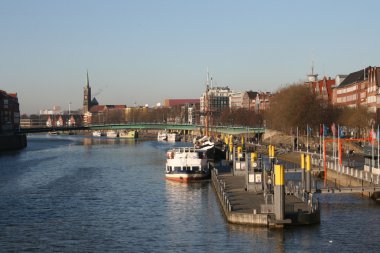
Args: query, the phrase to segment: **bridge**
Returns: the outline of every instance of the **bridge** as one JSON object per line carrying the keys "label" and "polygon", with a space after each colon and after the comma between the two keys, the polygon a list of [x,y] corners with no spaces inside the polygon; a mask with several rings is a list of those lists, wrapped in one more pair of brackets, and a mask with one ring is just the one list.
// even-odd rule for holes
{"label": "bridge", "polygon": [[[202,125],[180,124],[151,123],[125,123],[121,124],[105,124],[93,125],[74,127],[51,127],[29,128],[20,128],[19,133],[23,134],[32,133],[39,133],[55,131],[65,131],[88,130],[122,130],[126,129],[133,130],[159,130],[182,131],[201,131],[205,127]],[[253,135],[254,134],[262,134],[265,132],[265,128],[255,127],[254,128],[250,127],[223,126],[222,126],[213,126],[209,128],[209,132],[228,134],[234,135],[247,134]]]}

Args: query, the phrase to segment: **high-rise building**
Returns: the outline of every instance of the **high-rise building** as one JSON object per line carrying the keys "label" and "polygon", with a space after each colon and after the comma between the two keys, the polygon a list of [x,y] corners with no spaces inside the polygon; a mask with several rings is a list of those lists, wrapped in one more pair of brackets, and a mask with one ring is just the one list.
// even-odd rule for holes
{"label": "high-rise building", "polygon": [[203,93],[200,99],[200,111],[202,115],[201,118],[201,124],[205,124],[205,116],[209,118],[209,124],[212,125],[217,122],[213,122],[220,117],[221,113],[224,109],[229,108],[230,102],[230,95],[234,92],[228,87],[212,87],[207,89],[207,91]]}

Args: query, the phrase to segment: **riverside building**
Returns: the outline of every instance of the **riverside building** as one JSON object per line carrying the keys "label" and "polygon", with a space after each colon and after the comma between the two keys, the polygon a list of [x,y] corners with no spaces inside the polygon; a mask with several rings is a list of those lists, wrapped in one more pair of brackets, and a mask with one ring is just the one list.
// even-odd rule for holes
{"label": "riverside building", "polygon": [[333,106],[345,106],[354,108],[358,106],[362,106],[367,107],[370,112],[377,112],[380,107],[380,68],[370,66],[366,68],[349,74],[338,86],[333,89]]}
{"label": "riverside building", "polygon": [[19,129],[20,125],[20,117],[19,104],[18,100],[17,93],[8,93],[2,90],[0,90],[0,133],[13,132]]}

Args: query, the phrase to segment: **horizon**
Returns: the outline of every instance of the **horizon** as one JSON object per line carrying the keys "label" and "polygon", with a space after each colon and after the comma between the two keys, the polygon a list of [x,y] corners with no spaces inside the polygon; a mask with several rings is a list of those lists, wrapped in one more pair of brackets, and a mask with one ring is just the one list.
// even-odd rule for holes
{"label": "horizon", "polygon": [[377,25],[380,21],[377,11],[380,4],[376,0],[333,2],[322,0],[317,3],[298,0],[289,2],[244,0],[235,2],[225,0],[193,1],[154,1],[150,0],[130,1],[73,0],[64,2],[43,0],[35,1],[0,1],[0,26],[2,33],[0,44],[0,90],[18,94],[21,114],[36,114],[41,110],[61,106],[62,110],[68,110],[70,102],[72,110],[81,109],[87,69],[93,96],[102,104],[148,105],[153,106],[167,99],[198,99],[205,89],[207,67],[217,86],[226,86],[235,91],[258,91],[273,92],[286,85],[305,80],[313,68],[320,78],[324,76],[333,78],[340,74],[348,74],[370,66],[377,66],[380,53],[375,50],[380,37]]}

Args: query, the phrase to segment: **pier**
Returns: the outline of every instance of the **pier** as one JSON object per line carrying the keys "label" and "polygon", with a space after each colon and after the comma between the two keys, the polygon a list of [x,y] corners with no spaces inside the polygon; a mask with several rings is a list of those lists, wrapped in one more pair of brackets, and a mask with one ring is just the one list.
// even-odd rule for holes
{"label": "pier", "polygon": [[275,210],[275,196],[271,194],[258,193],[253,191],[246,191],[245,186],[245,176],[235,176],[224,168],[218,168],[212,171],[212,183],[217,195],[224,215],[229,223],[258,226],[281,227],[286,224],[291,225],[297,225],[314,224],[320,222],[320,217],[318,201],[305,201],[293,194],[285,194],[284,197],[285,204],[284,209],[284,219],[280,220],[276,217]]}
{"label": "pier", "polygon": [[[308,171],[303,178],[301,187],[295,186],[295,184],[286,184],[285,179],[285,169],[284,165],[275,163],[275,150],[274,146],[269,146],[269,159],[268,164],[264,162],[262,157],[258,158],[257,153],[250,153],[242,150],[244,146],[237,147],[230,145],[226,155],[227,159],[218,164],[212,173],[212,183],[217,195],[225,217],[231,223],[247,225],[275,227],[283,227],[286,225],[298,225],[315,224],[320,222],[320,214],[319,203],[311,189],[311,158],[307,157],[304,162],[305,167]],[[226,143],[233,143],[226,139]]]}
{"label": "pier", "polygon": [[[319,194],[342,194],[359,193],[377,200],[380,192],[379,175],[365,170],[356,169],[345,166],[336,166],[331,162],[327,163],[328,174],[321,169],[321,162],[316,155],[305,153],[292,152],[288,153],[278,152],[276,157],[275,146],[268,145],[268,155],[264,154],[261,148],[261,154],[245,150],[243,137],[240,146],[232,143],[231,138],[226,138],[227,148],[226,160],[216,165],[211,176],[212,183],[218,198],[223,214],[229,223],[253,226],[282,227],[292,225],[307,225],[320,223]],[[328,182],[323,184],[323,175],[329,175]],[[299,179],[292,179],[294,172],[298,174]]]}

